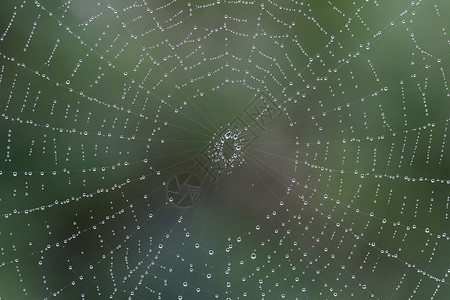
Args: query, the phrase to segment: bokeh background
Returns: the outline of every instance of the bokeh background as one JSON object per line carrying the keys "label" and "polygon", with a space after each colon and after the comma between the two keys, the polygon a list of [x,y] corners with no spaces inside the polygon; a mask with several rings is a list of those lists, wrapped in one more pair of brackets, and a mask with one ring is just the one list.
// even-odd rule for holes
{"label": "bokeh background", "polygon": [[[0,13],[0,299],[296,299],[375,299],[449,299],[449,227],[450,179],[447,134],[450,115],[448,74],[450,2],[443,1],[130,1],[2,1]],[[232,140],[221,143],[229,130],[237,133],[242,149],[237,150]],[[187,174],[193,181],[177,182]]]}

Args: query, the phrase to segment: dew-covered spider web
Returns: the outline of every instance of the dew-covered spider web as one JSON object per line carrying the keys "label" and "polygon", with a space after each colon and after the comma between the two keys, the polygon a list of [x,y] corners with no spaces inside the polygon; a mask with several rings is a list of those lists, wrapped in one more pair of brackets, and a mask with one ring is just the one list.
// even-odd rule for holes
{"label": "dew-covered spider web", "polygon": [[120,0],[1,1],[0,18],[0,299],[450,299],[450,246],[450,168],[448,137],[450,116],[449,63],[450,2],[446,0],[403,1],[379,0],[356,1],[232,0],[200,1]]}

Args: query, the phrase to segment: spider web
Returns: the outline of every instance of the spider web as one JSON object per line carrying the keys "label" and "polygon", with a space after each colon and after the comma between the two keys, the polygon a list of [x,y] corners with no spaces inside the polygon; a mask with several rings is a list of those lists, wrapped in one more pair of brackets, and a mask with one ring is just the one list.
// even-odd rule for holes
{"label": "spider web", "polygon": [[450,5],[445,0],[403,1],[211,1],[23,1],[2,2],[0,25],[0,299],[274,299],[368,299],[447,299],[450,295],[449,225],[450,181],[447,139],[450,112],[448,79]]}

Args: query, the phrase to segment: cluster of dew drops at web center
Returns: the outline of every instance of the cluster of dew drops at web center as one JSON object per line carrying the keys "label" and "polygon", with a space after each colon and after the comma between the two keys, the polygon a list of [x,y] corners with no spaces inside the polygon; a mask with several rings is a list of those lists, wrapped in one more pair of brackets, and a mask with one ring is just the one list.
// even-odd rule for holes
{"label": "cluster of dew drops at web center", "polygon": [[446,0],[383,1],[377,0],[334,1],[264,0],[127,1],[111,0],[13,0],[0,5],[0,299],[434,299],[450,298],[450,220],[450,167],[448,139],[450,100],[448,77],[450,71],[449,6]]}

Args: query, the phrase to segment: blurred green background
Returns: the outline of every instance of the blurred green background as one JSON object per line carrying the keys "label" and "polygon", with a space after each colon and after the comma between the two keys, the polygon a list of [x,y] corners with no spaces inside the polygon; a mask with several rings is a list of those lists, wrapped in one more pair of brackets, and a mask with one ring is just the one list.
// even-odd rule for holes
{"label": "blurred green background", "polygon": [[[450,110],[448,89],[450,4],[446,1],[170,1],[3,1],[0,13],[0,299],[38,299],[56,297],[63,299],[350,299],[407,299],[447,299],[450,295],[448,279],[450,263],[449,225],[450,179],[447,139]],[[243,149],[227,143],[223,154],[216,150],[227,131],[237,132]],[[184,173],[196,179],[193,187],[173,182]],[[192,200],[193,205],[173,202],[172,194]],[[222,169],[228,160],[239,166]]]}

